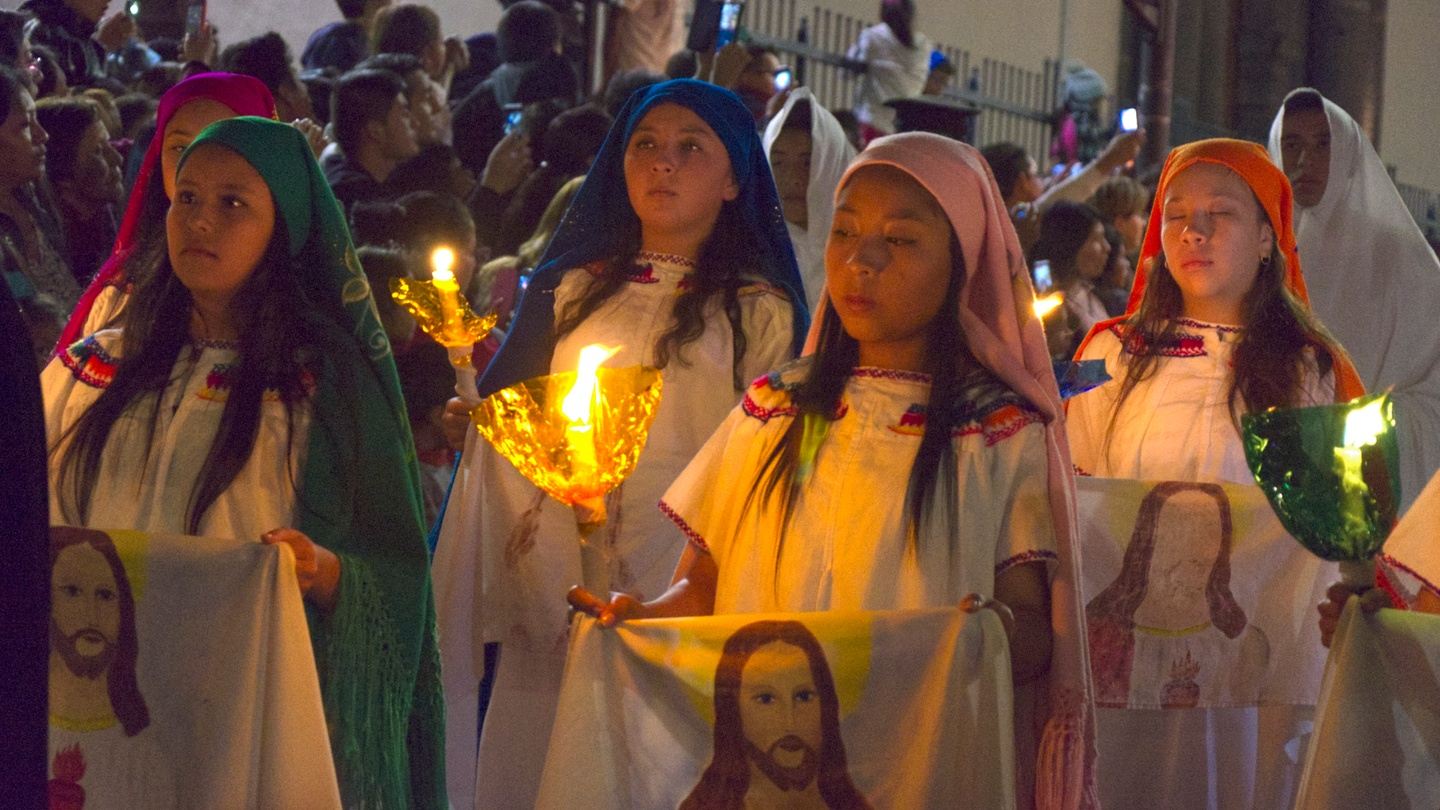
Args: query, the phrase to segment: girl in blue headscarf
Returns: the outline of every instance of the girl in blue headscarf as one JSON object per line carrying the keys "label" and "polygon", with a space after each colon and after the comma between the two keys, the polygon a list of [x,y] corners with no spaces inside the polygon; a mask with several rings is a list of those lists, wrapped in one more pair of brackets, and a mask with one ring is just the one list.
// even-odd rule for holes
{"label": "girl in blue headscarf", "polygon": [[[678,79],[641,90],[623,109],[529,285],[512,332],[479,383],[481,397],[530,377],[575,370],[581,347],[598,343],[621,349],[605,365],[661,367],[664,390],[647,446],[632,476],[607,499],[609,519],[601,538],[612,555],[611,579],[620,590],[658,596],[667,587],[681,548],[675,528],[655,507],[660,495],[739,400],[748,381],[794,357],[807,328],[805,299],[772,177],[747,108],[732,92],[702,82]],[[451,704],[447,750],[455,806],[466,806],[473,791],[482,806],[533,807],[559,688],[567,636],[566,590],[581,579],[574,512],[542,494],[472,431],[442,525],[434,568],[440,603],[444,670]],[[482,645],[501,641],[502,652],[475,768],[475,717]]]}

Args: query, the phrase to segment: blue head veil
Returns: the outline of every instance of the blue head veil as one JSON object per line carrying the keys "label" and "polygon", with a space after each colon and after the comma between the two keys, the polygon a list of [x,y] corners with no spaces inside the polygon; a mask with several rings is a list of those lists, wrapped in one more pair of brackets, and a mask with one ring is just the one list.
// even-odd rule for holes
{"label": "blue head veil", "polygon": [[625,151],[633,130],[649,111],[661,104],[677,104],[694,112],[712,128],[726,147],[740,194],[730,205],[736,206],[753,261],[749,272],[786,291],[794,309],[793,330],[795,352],[800,352],[808,326],[806,299],[774,182],[753,118],[735,93],[705,82],[679,78],[636,91],[618,115],[583,184],[553,236],[526,291],[511,332],[478,383],[481,398],[520,381],[548,373],[555,343],[554,324],[555,290],[565,272],[597,260],[610,259],[625,248],[626,235],[635,232],[637,217],[628,199],[623,164]]}

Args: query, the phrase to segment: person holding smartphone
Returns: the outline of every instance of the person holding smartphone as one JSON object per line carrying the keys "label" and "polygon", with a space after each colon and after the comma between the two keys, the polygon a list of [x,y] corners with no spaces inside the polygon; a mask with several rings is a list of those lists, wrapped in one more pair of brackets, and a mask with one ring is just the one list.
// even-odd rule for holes
{"label": "person holding smartphone", "polygon": [[17,10],[36,19],[35,27],[31,33],[31,43],[48,46],[54,52],[69,85],[85,87],[96,86],[123,91],[118,82],[108,77],[106,70],[106,54],[120,50],[135,34],[136,28],[133,20],[123,8],[106,17],[105,12],[110,0],[26,0]]}

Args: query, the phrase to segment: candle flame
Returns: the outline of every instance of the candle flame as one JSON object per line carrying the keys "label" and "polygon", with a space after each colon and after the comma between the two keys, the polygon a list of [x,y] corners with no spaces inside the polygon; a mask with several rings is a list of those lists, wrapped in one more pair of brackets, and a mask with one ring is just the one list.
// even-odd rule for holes
{"label": "candle flame", "polygon": [[1064,301],[1063,293],[1055,292],[1043,297],[1035,299],[1032,305],[1036,317],[1042,319],[1061,306]]}
{"label": "candle flame", "polygon": [[1345,448],[1361,448],[1373,445],[1380,436],[1384,434],[1388,426],[1388,421],[1385,406],[1389,401],[1385,397],[1379,397],[1363,406],[1350,411],[1346,416],[1343,443]]}
{"label": "candle flame", "polygon": [[431,253],[432,279],[436,280],[453,281],[454,277],[452,270],[456,260],[455,252],[449,247],[442,246],[437,248]]}
{"label": "candle flame", "polygon": [[598,368],[608,359],[619,351],[619,347],[607,347],[597,344],[592,344],[581,349],[574,385],[564,398],[561,405],[561,411],[572,423],[587,424],[591,422],[591,406],[598,383]]}

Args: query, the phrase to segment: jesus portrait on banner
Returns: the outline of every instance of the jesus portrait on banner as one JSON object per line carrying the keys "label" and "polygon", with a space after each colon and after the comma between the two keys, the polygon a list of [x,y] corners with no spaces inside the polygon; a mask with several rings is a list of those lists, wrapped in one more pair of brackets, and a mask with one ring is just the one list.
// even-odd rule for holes
{"label": "jesus portrait on banner", "polygon": [[1189,708],[1198,706],[1253,705],[1258,701],[1269,661],[1269,644],[1264,633],[1252,624],[1230,590],[1231,558],[1234,542],[1230,504],[1223,488],[1215,484],[1170,481],[1157,484],[1142,501],[1118,576],[1086,606],[1097,705],[1116,707],[1149,708]]}
{"label": "jesus portrait on banner", "polygon": [[839,702],[828,662],[817,638],[801,622],[765,620],[744,625],[727,639],[716,671],[714,691],[715,718],[713,759],[688,797],[680,805],[681,810],[722,810],[771,807],[866,810],[871,806],[851,781],[839,728]]}

